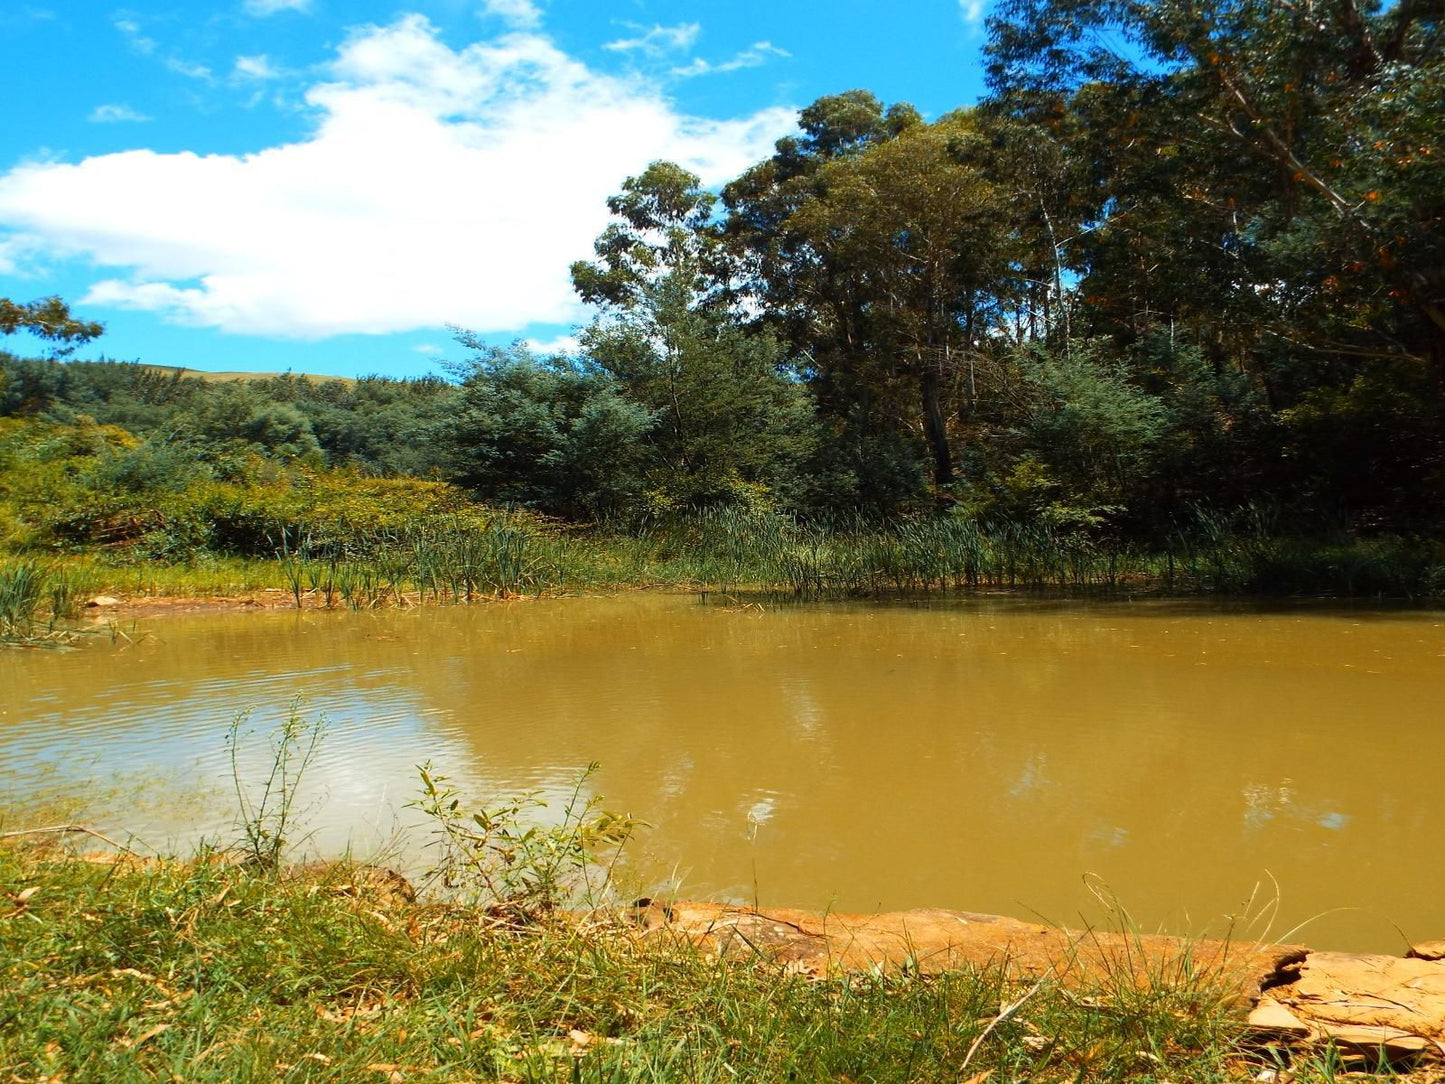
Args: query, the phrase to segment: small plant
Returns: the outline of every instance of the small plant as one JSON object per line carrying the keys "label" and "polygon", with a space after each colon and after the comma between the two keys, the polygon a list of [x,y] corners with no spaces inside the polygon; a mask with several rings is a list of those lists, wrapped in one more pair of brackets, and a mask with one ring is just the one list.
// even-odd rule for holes
{"label": "small plant", "polygon": [[275,871],[304,811],[296,806],[302,778],[315,759],[327,727],[326,715],[320,714],[313,720],[302,715],[298,697],[292,700],[287,719],[270,735],[270,767],[258,788],[248,784],[242,764],[244,743],[254,732],[246,728],[252,713],[250,709],[238,712],[229,727],[226,742],[230,752],[233,783],[238,803],[237,822],[242,834],[240,844],[246,863],[266,872]]}
{"label": "small plant", "polygon": [[[433,772],[430,763],[418,767],[424,792],[412,805],[432,820],[439,856],[425,881],[460,894],[468,902],[482,903],[521,920],[535,920],[567,904],[595,901],[597,893],[607,888],[618,854],[640,823],[628,815],[619,815],[600,809],[600,796],[583,797],[584,786],[600,766],[595,761],[578,777],[557,824],[538,823],[537,813],[548,806],[533,791],[478,811],[463,808],[459,791],[447,778]],[[601,877],[594,883],[589,873],[604,866]]]}

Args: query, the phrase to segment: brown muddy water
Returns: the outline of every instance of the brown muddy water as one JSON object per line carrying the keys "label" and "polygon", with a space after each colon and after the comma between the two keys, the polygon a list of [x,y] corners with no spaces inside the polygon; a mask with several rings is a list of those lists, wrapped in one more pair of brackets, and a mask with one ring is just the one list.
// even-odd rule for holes
{"label": "brown muddy water", "polygon": [[255,735],[242,751],[243,770],[255,776],[265,760],[265,736],[297,694],[329,727],[305,797],[314,848],[366,853],[389,843],[405,864],[425,861],[412,810],[420,761],[452,776],[476,802],[532,788],[558,799],[590,760],[602,763],[590,786],[652,825],[632,847],[627,874],[640,891],[670,885],[686,895],[859,912],[937,906],[1064,922],[1117,922],[1096,897],[1115,897],[1141,929],[1223,933],[1233,914],[1238,932],[1360,950],[1399,950],[1406,940],[1445,936],[1445,614],[1308,606],[1268,608],[1161,602],[1061,602],[1012,598],[736,608],[683,595],[632,595],[361,614],[272,612],[175,616],[139,622],[137,644],[99,640],[73,652],[0,652],[0,799],[79,795],[96,825],[167,850],[234,835],[225,729],[236,711],[250,708]]}

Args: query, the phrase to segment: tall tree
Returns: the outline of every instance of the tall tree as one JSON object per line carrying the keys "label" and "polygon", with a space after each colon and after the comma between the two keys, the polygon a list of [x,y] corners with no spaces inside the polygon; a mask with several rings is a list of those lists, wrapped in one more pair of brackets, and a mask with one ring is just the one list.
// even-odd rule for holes
{"label": "tall tree", "polygon": [[852,396],[898,394],[915,405],[906,413],[916,419],[932,459],[934,484],[943,487],[953,483],[954,470],[945,415],[944,385],[956,372],[956,361],[972,349],[978,313],[1003,270],[1002,239],[994,190],[979,171],[959,157],[958,145],[976,136],[970,118],[959,114],[930,125],[918,124],[855,155],[833,159],[816,171],[816,191],[787,218],[786,229],[803,242],[825,275],[807,280],[800,293],[814,311],[813,334],[851,347],[835,353],[832,371],[819,377],[849,389]]}
{"label": "tall tree", "polygon": [[619,382],[629,397],[654,414],[646,439],[653,453],[657,486],[667,501],[685,506],[725,502],[763,493],[784,494],[794,486],[797,465],[811,443],[811,411],[804,389],[784,371],[782,348],[770,330],[745,328],[727,305],[725,267],[712,225],[713,196],[700,188],[699,178],[671,163],[658,162],[627,182],[608,205],[617,219],[596,242],[597,261],[573,264],[573,282],[581,297],[602,309],[581,340],[588,359]]}
{"label": "tall tree", "polygon": [[1430,365],[1445,392],[1445,158],[1438,120],[1445,108],[1445,57],[1440,0],[1403,0],[1387,8],[1372,0],[1234,0],[1206,5],[1187,0],[1007,0],[990,21],[989,73],[999,107],[1039,122],[1071,109],[1085,116],[1094,136],[1089,148],[1106,194],[1101,242],[1114,244],[1099,266],[1112,265],[1109,280],[1093,296],[1113,299],[1129,261],[1118,254],[1132,247],[1148,269],[1191,268],[1208,274],[1184,275],[1241,315],[1298,348],[1333,357],[1410,356]]}

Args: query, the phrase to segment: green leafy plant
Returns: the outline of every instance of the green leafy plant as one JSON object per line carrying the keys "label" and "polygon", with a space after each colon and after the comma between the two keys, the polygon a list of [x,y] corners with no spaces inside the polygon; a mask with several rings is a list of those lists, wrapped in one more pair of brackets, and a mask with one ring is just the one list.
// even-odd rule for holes
{"label": "green leafy plant", "polygon": [[608,888],[619,854],[641,821],[601,809],[599,795],[583,796],[586,784],[600,766],[594,761],[580,774],[563,808],[559,823],[546,824],[539,815],[548,805],[533,791],[478,810],[464,807],[460,791],[445,777],[434,772],[429,762],[419,767],[423,795],[411,805],[432,820],[437,860],[425,877],[425,885],[439,885],[469,902],[482,904],[522,921],[535,920],[567,904],[592,903]]}
{"label": "green leafy plant", "polygon": [[237,824],[242,836],[238,843],[247,864],[267,872],[275,871],[306,810],[298,806],[301,781],[315,759],[329,723],[323,713],[311,720],[302,714],[299,696],[291,701],[288,716],[270,735],[270,766],[258,786],[248,782],[243,764],[246,744],[255,732],[247,727],[253,712],[249,709],[238,712],[231,723],[225,740],[230,753],[233,784],[237,800]]}

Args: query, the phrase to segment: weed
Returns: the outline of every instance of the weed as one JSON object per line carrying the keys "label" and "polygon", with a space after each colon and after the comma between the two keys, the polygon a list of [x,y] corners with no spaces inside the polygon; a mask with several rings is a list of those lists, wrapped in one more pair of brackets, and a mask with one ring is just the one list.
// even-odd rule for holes
{"label": "weed", "polygon": [[270,736],[268,769],[259,786],[248,783],[243,765],[245,741],[255,732],[245,729],[253,713],[248,709],[235,714],[226,736],[237,803],[237,825],[242,834],[240,845],[246,863],[264,872],[276,871],[304,811],[297,806],[302,779],[314,761],[328,725],[324,713],[313,720],[302,715],[298,696],[291,703],[287,719]]}
{"label": "weed", "polygon": [[[531,792],[490,807],[472,811],[462,806],[460,794],[447,778],[434,772],[429,764],[419,767],[423,795],[411,805],[431,819],[438,856],[424,883],[437,884],[467,902],[481,904],[523,919],[534,919],[570,904],[597,905],[599,893],[606,890],[616,858],[640,823],[631,817],[602,810],[598,795],[583,796],[586,785],[599,766],[595,762],[578,776],[556,824],[546,824],[539,816],[548,804]],[[594,883],[589,874],[602,866],[602,876]]]}

